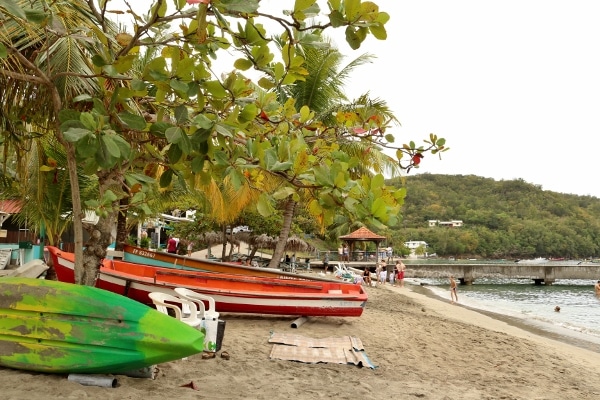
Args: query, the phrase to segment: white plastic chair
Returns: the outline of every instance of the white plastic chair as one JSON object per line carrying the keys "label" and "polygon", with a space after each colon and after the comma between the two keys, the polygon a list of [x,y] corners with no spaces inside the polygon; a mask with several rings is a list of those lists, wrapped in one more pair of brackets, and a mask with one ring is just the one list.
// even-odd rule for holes
{"label": "white plastic chair", "polygon": [[215,352],[217,349],[217,341],[218,329],[219,313],[216,311],[214,298],[196,292],[187,288],[179,288],[174,289],[178,296],[188,301],[196,306],[201,304],[204,308],[204,301],[208,302],[208,309],[204,310],[203,315],[197,314],[201,321],[200,329],[204,328],[205,334],[205,346],[204,350],[208,352]]}
{"label": "white plastic chair", "polygon": [[[216,313],[215,304],[214,298],[209,296],[198,293],[188,288],[179,287],[174,289],[175,293],[183,299],[193,303],[196,307],[199,318],[205,317],[207,313],[213,314]],[[204,300],[208,303],[208,309],[205,308]],[[218,318],[218,312],[217,315]]]}
{"label": "white plastic chair", "polygon": [[[163,313],[169,315],[168,310],[170,309],[174,311],[176,318],[190,326],[197,327],[201,325],[202,321],[198,314],[198,309],[196,303],[173,295],[161,292],[150,292],[149,296],[158,311]],[[189,309],[189,315],[185,315],[182,310],[185,308]]]}

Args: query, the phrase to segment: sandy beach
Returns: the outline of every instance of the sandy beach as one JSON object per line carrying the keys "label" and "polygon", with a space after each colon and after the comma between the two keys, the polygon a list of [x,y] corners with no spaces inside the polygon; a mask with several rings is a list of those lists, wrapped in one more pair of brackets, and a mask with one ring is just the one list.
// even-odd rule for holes
{"label": "sandy beach", "polygon": [[[358,318],[311,318],[297,329],[290,326],[295,317],[261,316],[224,314],[220,317],[227,322],[221,350],[229,353],[230,359],[217,358],[205,360],[199,355],[159,365],[156,379],[139,378],[117,375],[117,388],[108,388],[82,385],[68,381],[66,375],[47,375],[0,368],[0,380],[4,399],[144,399],[281,399],[285,398],[304,399],[332,398],[346,399],[596,399],[600,394],[600,353],[541,336],[480,313],[419,293],[419,287],[408,285],[403,288],[387,286],[368,288],[369,300],[362,316]],[[377,367],[373,369],[351,365],[319,363],[313,364],[269,359],[273,344],[268,342],[271,332],[296,334],[318,339],[353,335],[361,340],[368,356]],[[192,382],[197,389],[189,387]]]}

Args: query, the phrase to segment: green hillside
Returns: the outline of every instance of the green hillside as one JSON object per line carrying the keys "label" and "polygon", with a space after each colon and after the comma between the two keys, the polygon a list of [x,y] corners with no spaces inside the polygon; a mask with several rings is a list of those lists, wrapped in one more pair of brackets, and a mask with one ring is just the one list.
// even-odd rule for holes
{"label": "green hillside", "polygon": [[[395,247],[407,240],[423,240],[429,244],[428,252],[443,256],[476,256],[486,258],[521,258],[542,257],[587,258],[600,256],[600,199],[590,196],[583,196],[546,191],[539,186],[520,180],[497,181],[477,176],[422,174],[407,177],[403,185],[408,189],[403,212],[403,222],[391,230]],[[462,219],[464,225],[460,228],[428,227],[428,220],[449,221]],[[399,179],[395,184],[401,186]]]}

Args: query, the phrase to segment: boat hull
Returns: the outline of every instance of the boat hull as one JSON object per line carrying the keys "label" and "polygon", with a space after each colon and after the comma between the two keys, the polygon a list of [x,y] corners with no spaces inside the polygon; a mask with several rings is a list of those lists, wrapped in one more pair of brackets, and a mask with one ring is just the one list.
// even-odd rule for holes
{"label": "boat hull", "polygon": [[[146,304],[151,304],[148,294],[154,291],[172,293],[176,287],[185,287],[214,298],[216,307],[219,312],[267,314],[303,316],[326,316],[357,317],[362,315],[368,296],[361,285],[335,281],[318,281],[296,280],[191,271],[176,270],[114,260],[106,260],[100,270],[96,286],[128,297]],[[60,281],[74,282],[74,257],[72,253],[63,252],[55,248],[47,247],[52,257],[57,277]]]}
{"label": "boat hull", "polygon": [[302,275],[270,268],[261,268],[245,266],[233,263],[220,262],[209,260],[205,260],[163,252],[159,252],[145,249],[130,245],[124,245],[123,254],[124,261],[167,268],[195,271],[222,273],[251,276],[260,276],[274,278],[285,279],[325,281],[329,282],[333,280],[325,277],[316,276]]}
{"label": "boat hull", "polygon": [[203,333],[177,320],[140,303],[111,292],[92,287],[38,279],[8,277],[0,281],[0,365],[11,368],[49,373],[116,373],[136,370],[160,363],[178,359],[202,352],[204,339]]}

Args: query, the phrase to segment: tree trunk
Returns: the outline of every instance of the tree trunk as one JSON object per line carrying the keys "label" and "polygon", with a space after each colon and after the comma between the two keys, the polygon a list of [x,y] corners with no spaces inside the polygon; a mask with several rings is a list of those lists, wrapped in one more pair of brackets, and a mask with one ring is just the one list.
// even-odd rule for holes
{"label": "tree trunk", "polygon": [[119,202],[120,207],[117,216],[117,222],[116,241],[115,250],[122,251],[124,243],[127,241],[128,234],[126,222],[127,214],[127,210],[129,203],[129,198],[124,196]]}
{"label": "tree trunk", "polygon": [[286,245],[288,240],[294,215],[295,209],[297,203],[290,197],[289,197],[285,205],[285,209],[283,215],[283,222],[279,237],[271,260],[269,264],[269,268],[279,268],[280,261],[284,254]]}
{"label": "tree trunk", "polygon": [[99,269],[107,253],[107,246],[113,242],[112,233],[116,218],[116,212],[112,212],[105,217],[100,217],[98,223],[90,229],[90,238],[86,244],[83,254],[83,273],[81,276],[81,284],[91,286],[95,285]]}
{"label": "tree trunk", "polygon": [[221,260],[224,261],[226,260],[227,239],[226,234],[226,227],[224,224],[222,227],[222,243],[223,243],[222,247],[222,251]]}

